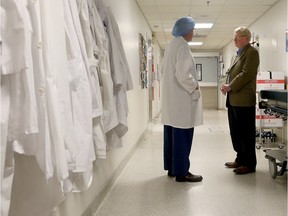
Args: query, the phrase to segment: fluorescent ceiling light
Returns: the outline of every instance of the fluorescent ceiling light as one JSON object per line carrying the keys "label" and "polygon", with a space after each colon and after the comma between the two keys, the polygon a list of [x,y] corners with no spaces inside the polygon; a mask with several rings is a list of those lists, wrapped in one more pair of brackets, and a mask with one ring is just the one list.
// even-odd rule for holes
{"label": "fluorescent ceiling light", "polygon": [[[213,24],[214,23],[196,23],[195,25],[195,29],[201,29],[208,28],[212,28]],[[165,27],[164,32],[172,32],[172,28],[166,28]]]}
{"label": "fluorescent ceiling light", "polygon": [[214,23],[196,23],[195,26],[196,29],[203,28],[212,28],[213,24]]}
{"label": "fluorescent ceiling light", "polygon": [[191,46],[198,46],[203,44],[203,42],[189,42],[187,43]]}

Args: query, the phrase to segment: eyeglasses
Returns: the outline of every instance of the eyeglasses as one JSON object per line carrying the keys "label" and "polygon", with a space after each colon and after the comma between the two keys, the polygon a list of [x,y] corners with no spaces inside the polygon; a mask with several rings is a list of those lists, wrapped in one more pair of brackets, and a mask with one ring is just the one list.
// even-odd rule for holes
{"label": "eyeglasses", "polygon": [[241,37],[247,37],[245,36],[234,36],[234,40],[237,40]]}

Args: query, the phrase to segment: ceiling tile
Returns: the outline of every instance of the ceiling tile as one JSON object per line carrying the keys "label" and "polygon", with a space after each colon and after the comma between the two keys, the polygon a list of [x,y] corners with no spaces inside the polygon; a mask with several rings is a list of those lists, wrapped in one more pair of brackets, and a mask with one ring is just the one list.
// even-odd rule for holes
{"label": "ceiling tile", "polygon": [[197,29],[193,41],[203,41],[203,45],[192,49],[207,50],[217,50],[221,49],[233,39],[233,33],[235,28],[241,25],[249,26],[280,0],[212,0],[208,1],[204,0],[135,0],[138,4],[150,27],[152,32],[154,32],[154,36],[161,48],[164,50],[167,44],[173,37],[171,33],[175,21],[181,17],[190,15],[197,22],[210,22],[215,23],[211,29]]}

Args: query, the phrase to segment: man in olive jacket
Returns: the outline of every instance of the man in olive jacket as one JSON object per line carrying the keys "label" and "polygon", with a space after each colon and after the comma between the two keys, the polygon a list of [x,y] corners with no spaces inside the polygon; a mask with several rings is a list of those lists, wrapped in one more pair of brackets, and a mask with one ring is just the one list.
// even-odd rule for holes
{"label": "man in olive jacket", "polygon": [[230,67],[227,72],[226,84],[222,85],[220,89],[224,95],[227,95],[226,100],[226,105],[228,109],[228,116],[231,138],[234,150],[237,152],[236,157],[234,161],[225,163],[225,166],[229,168],[233,168],[234,173],[239,174],[246,174],[255,172],[257,160],[256,161],[255,139],[256,127],[255,129],[256,113],[255,107],[256,103],[256,79],[259,63],[259,54],[257,50],[249,44],[251,37],[251,33],[247,27],[237,27],[234,32],[234,39],[235,45],[238,49],[237,54],[232,61]]}

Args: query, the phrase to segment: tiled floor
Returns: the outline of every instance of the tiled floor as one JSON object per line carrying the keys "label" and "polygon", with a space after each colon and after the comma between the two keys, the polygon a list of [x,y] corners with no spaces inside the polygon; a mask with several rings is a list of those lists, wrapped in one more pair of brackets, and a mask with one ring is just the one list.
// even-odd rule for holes
{"label": "tiled floor", "polygon": [[268,163],[262,148],[257,151],[258,164],[256,173],[240,176],[234,174],[232,170],[224,167],[224,163],[234,159],[234,153],[231,145],[227,122],[226,111],[204,110],[204,125],[196,128],[190,157],[191,165],[190,172],[203,175],[203,182],[197,183],[178,183],[173,178],[169,178],[163,169],[162,152],[163,138],[162,125],[159,124],[157,119],[149,125],[149,130],[145,139],[130,160],[117,181],[97,211],[96,216],[287,216],[287,173],[272,180],[269,170]]}

